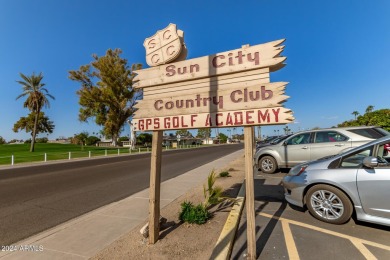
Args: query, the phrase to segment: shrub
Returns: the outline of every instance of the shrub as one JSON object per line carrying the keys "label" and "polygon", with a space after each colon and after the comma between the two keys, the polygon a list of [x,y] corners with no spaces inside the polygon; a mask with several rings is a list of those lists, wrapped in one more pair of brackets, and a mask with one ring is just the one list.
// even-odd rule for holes
{"label": "shrub", "polygon": [[222,193],[223,191],[221,187],[214,187],[214,186],[216,179],[216,174],[214,170],[209,174],[207,181],[207,189],[205,185],[203,187],[205,200],[204,205],[207,208],[212,205],[218,204],[219,203],[224,200],[222,197]]}
{"label": "shrub", "polygon": [[230,177],[230,175],[228,171],[224,171],[220,173],[219,176],[222,177]]}
{"label": "shrub", "polygon": [[198,224],[203,224],[207,222],[211,215],[203,204],[194,205],[190,202],[186,201],[181,204],[181,212],[179,216],[179,218],[181,221],[193,224],[193,223]]}

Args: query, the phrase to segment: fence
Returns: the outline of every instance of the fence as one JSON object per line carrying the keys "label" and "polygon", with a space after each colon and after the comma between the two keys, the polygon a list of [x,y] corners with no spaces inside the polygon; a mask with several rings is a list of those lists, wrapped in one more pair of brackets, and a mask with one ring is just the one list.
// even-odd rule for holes
{"label": "fence", "polygon": [[[116,156],[134,154],[147,153],[151,152],[151,148],[147,147],[145,148],[138,148],[134,150],[128,148],[110,149],[101,150],[85,151],[73,151],[65,153],[61,152],[55,153],[56,152],[48,153],[31,154],[27,156],[17,155],[6,156],[0,157],[0,165],[12,165],[24,163],[39,162],[44,162],[60,160],[69,160],[83,158],[89,158],[101,156],[101,157],[108,156]],[[166,150],[188,149],[193,148],[200,147],[200,145],[183,145],[177,148],[171,148],[167,146],[163,149]]]}

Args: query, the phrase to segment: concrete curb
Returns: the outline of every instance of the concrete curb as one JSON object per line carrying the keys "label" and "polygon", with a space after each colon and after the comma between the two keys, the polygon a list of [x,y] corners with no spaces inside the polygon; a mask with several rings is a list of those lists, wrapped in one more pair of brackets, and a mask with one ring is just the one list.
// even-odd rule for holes
{"label": "concrete curb", "polygon": [[210,259],[226,260],[230,258],[231,253],[236,233],[239,223],[241,216],[242,211],[245,204],[245,180],[241,186],[240,190],[237,196],[235,205],[232,208],[224,226],[212,253]]}

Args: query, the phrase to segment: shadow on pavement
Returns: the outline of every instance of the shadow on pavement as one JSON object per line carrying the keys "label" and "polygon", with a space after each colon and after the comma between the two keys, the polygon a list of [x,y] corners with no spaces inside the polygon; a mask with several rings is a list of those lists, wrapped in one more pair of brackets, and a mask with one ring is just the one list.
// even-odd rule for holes
{"label": "shadow on pavement", "polygon": [[[286,208],[288,203],[284,199],[284,191],[282,187],[280,181],[278,184],[272,185],[265,184],[265,179],[255,179],[254,182],[255,207],[255,211],[256,215],[261,212],[269,205],[274,202],[281,203],[279,207],[272,216],[280,217]],[[243,256],[245,256],[247,249],[247,236],[246,232],[247,227],[246,214],[246,209],[244,208],[240,223],[240,225],[236,235],[235,243],[232,252],[231,259],[242,259]],[[256,219],[255,227],[256,237],[256,246],[257,258],[259,257],[277,224],[278,220],[272,217],[269,222],[264,226],[260,226],[258,219]]]}

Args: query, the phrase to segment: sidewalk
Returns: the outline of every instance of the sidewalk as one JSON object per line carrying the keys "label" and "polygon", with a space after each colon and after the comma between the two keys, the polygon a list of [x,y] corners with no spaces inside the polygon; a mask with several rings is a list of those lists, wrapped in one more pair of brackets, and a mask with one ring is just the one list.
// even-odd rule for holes
{"label": "sidewalk", "polygon": [[[149,188],[120,201],[110,204],[53,228],[31,237],[25,240],[15,243],[17,251],[12,252],[0,252],[0,259],[87,259],[95,255],[101,250],[146,220],[148,215]],[[166,206],[191,188],[197,186],[205,180],[212,169],[222,167],[243,154],[243,149],[231,154],[197,168],[175,178],[167,181],[161,184],[161,207]],[[24,251],[21,250],[21,246],[26,246]]]}

